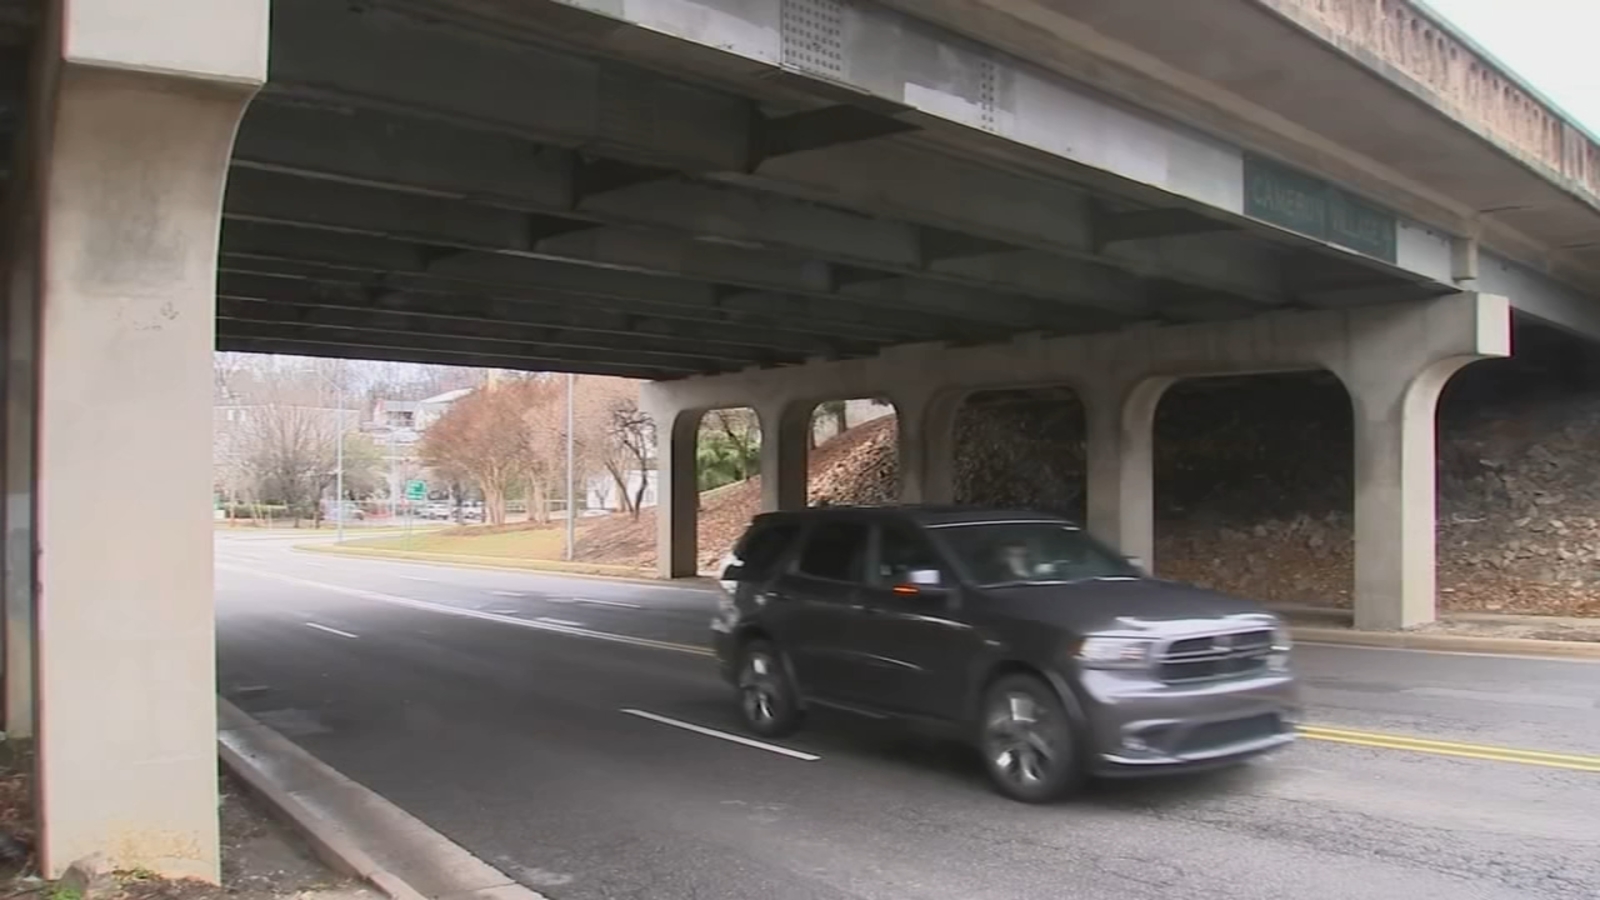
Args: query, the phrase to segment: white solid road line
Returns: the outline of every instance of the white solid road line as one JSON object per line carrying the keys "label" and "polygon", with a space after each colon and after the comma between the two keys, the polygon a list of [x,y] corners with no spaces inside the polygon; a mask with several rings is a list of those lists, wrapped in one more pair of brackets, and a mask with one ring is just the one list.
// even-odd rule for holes
{"label": "white solid road line", "polygon": [[639,604],[623,601],[610,600],[572,596],[572,597],[553,596],[544,598],[545,602],[564,605],[596,605],[632,609],[642,609],[643,607]]}
{"label": "white solid road line", "polygon": [[489,592],[494,596],[512,598],[521,598],[525,596],[525,594],[521,592],[494,590]]}
{"label": "white solid road line", "polygon": [[695,733],[770,752],[787,757],[804,761],[818,761],[820,756],[783,747],[677,720],[649,712],[636,709],[624,708],[623,713]]}
{"label": "white solid road line", "polygon": [[358,635],[312,622],[305,622],[306,627],[311,628],[331,634],[350,639],[357,639]]}
{"label": "white solid road line", "polygon": [[437,579],[426,577],[407,575],[398,575],[399,578],[412,581],[428,583],[437,583]]}
{"label": "white solid road line", "polygon": [[642,609],[643,607],[639,604],[630,602],[592,598],[575,598],[576,602],[580,604],[588,604],[630,609]]}
{"label": "white solid road line", "polygon": [[231,571],[332,593],[442,614],[470,618],[567,635],[664,650],[704,657],[714,656],[708,647],[638,637],[512,617],[440,603],[418,600],[385,593],[322,582],[219,562],[215,567],[220,571]]}
{"label": "white solid road line", "polygon": [[585,627],[583,623],[574,621],[548,617],[537,617],[534,621],[570,628],[581,628]]}

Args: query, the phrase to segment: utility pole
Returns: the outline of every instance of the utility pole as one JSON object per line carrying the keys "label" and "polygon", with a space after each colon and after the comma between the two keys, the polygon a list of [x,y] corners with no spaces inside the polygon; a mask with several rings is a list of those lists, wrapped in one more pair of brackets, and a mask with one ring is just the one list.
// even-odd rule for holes
{"label": "utility pole", "polygon": [[345,433],[344,410],[344,390],[342,380],[338,390],[338,416],[336,452],[336,503],[335,507],[337,519],[336,543],[343,543],[345,536],[345,519],[346,515],[344,485],[344,453]]}
{"label": "utility pole", "polygon": [[391,424],[388,431],[389,482],[390,504],[390,523],[397,517],[399,484],[397,469],[395,429]]}
{"label": "utility pole", "polygon": [[567,471],[566,512],[566,540],[565,559],[571,561],[575,559],[576,493],[576,484],[574,442],[574,394],[575,375],[568,372],[566,388],[566,467]]}

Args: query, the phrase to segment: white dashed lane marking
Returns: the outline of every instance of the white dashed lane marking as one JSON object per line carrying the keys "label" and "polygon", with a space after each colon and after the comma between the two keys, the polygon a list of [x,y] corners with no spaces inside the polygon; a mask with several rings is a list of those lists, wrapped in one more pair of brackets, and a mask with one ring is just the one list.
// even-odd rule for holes
{"label": "white dashed lane marking", "polygon": [[312,622],[304,623],[307,627],[338,636],[349,639],[358,639],[358,635]]}
{"label": "white dashed lane marking", "polygon": [[622,713],[706,736],[711,737],[803,761],[816,761],[822,758],[816,755],[751,739],[741,736],[670,718],[641,710],[624,708]]}

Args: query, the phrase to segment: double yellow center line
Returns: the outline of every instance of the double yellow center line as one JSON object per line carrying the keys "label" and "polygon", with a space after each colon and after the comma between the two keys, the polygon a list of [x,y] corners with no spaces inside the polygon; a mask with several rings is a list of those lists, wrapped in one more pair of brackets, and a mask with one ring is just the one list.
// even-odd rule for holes
{"label": "double yellow center line", "polygon": [[1488,761],[1511,763],[1586,772],[1600,773],[1600,756],[1546,752],[1403,736],[1383,733],[1309,725],[1298,727],[1299,734],[1306,739],[1381,749],[1396,750]]}

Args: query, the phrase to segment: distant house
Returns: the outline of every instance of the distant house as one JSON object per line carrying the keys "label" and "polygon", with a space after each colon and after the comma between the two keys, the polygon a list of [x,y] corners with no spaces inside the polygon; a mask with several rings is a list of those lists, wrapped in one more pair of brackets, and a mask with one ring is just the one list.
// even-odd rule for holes
{"label": "distant house", "polygon": [[[587,510],[616,512],[625,509],[615,478],[608,474],[588,476],[582,508]],[[657,504],[656,475],[654,471],[644,472],[632,469],[626,476],[629,501],[637,495],[641,480],[648,479],[645,485],[645,491],[641,500],[641,508],[652,508]]]}
{"label": "distant house", "polygon": [[370,428],[381,441],[386,441],[392,436],[394,444],[405,446],[416,444],[429,427],[445,414],[454,403],[472,393],[475,388],[462,388],[420,400],[403,400],[379,399],[375,405]]}

